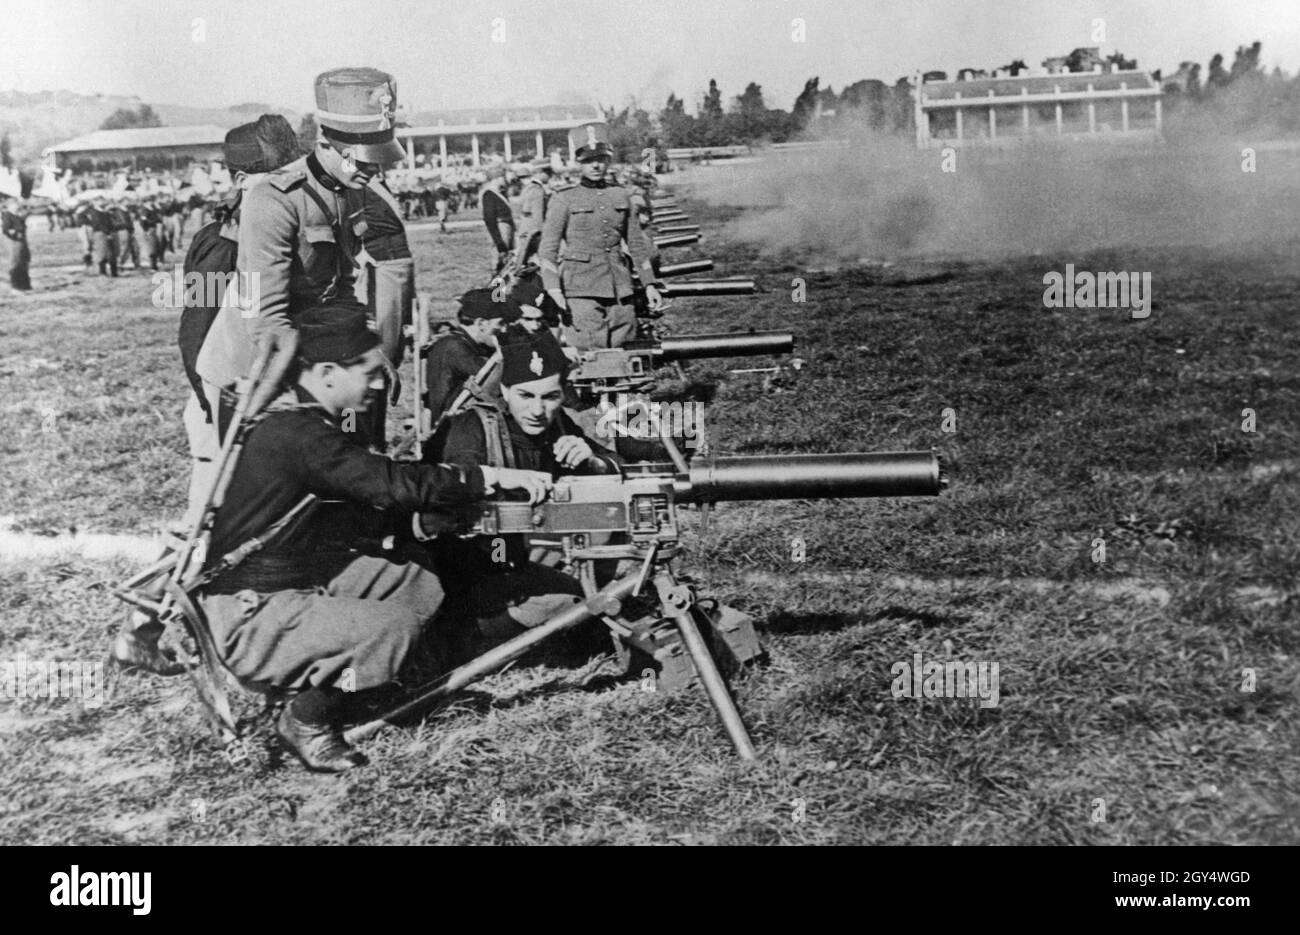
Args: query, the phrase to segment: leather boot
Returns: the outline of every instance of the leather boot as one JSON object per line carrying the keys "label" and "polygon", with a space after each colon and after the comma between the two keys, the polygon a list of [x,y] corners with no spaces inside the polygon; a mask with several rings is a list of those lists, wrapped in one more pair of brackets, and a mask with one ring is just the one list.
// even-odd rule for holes
{"label": "leather boot", "polygon": [[331,724],[304,721],[296,718],[291,702],[283,710],[277,723],[277,734],[289,749],[311,770],[319,772],[339,773],[367,763],[367,758],[344,740],[341,732]]}

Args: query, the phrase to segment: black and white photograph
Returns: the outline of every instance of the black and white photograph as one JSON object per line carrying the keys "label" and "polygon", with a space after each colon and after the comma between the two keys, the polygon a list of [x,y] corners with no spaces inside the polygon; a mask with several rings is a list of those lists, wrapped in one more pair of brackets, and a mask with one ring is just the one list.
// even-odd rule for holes
{"label": "black and white photograph", "polygon": [[[1294,0],[661,0],[466,0],[53,0],[0,6],[0,791],[0,844],[45,846],[588,845],[1138,847],[1078,887],[1107,912],[1249,918],[1251,876],[1232,850],[1195,863],[1168,848],[1300,844],[1300,8]],[[150,913],[149,882],[81,858],[49,878],[48,905]]]}

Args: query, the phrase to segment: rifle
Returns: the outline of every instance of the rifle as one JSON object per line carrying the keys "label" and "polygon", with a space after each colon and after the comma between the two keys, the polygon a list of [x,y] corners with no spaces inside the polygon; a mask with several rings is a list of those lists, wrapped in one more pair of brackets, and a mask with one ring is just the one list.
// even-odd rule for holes
{"label": "rifle", "polygon": [[223,501],[253,418],[277,396],[298,344],[296,331],[282,336],[271,335],[260,350],[248,376],[237,383],[238,401],[233,419],[225,434],[212,481],[204,495],[203,505],[182,547],[114,589],[115,595],[167,629],[179,626],[197,649],[197,665],[191,662],[185,666],[219,738],[227,744],[237,739],[237,729],[226,692],[223,664],[206,621],[192,595],[210,581],[258,551],[314,506],[316,498],[310,494],[267,530],[228,553],[206,573],[202,571],[215,516]]}
{"label": "rifle", "polygon": [[501,351],[497,348],[474,376],[467,379],[462,388],[447,407],[432,424],[429,435],[434,434],[446,420],[465,410],[472,399],[487,399],[486,385],[500,366],[502,359]]}
{"label": "rifle", "polygon": [[[394,708],[346,732],[349,743],[364,740],[390,724],[421,712],[480,678],[497,671],[547,639],[599,616],[629,654],[644,653],[657,665],[661,681],[680,683],[697,675],[741,758],[755,760],[756,751],[714,658],[741,665],[762,655],[750,618],[728,607],[712,612],[673,574],[672,561],[681,554],[679,510],[685,505],[747,500],[937,496],[949,483],[937,454],[930,451],[720,458],[687,466],[666,437],[673,465],[647,464],[630,467],[627,474],[558,478],[548,500],[536,505],[491,500],[482,504],[472,533],[482,535],[520,534],[558,536],[566,559],[578,569],[586,600],[437,679]],[[640,595],[650,581],[659,602],[658,610],[629,621],[624,614],[624,600]],[[602,588],[596,589],[594,562],[611,559],[630,560],[630,571]],[[629,541],[624,545],[591,545],[591,538],[621,532]]]}

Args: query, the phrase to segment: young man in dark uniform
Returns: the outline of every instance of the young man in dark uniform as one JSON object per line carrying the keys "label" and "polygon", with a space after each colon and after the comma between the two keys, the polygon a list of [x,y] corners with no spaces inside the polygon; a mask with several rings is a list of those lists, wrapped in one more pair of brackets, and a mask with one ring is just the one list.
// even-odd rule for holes
{"label": "young man in dark uniform", "polygon": [[[468,291],[462,296],[456,324],[446,334],[435,341],[430,349],[426,366],[426,406],[434,423],[454,400],[469,379],[475,376],[497,349],[496,334],[505,326],[519,317],[519,306],[512,300],[497,302],[492,299],[492,289],[483,288]],[[492,393],[497,385],[494,379],[487,389]]]}
{"label": "young man in dark uniform", "polygon": [[[477,405],[451,418],[440,460],[468,469],[487,465],[541,472],[553,479],[563,475],[620,473],[622,464],[618,456],[586,436],[572,421],[562,407],[568,360],[556,339],[544,329],[532,335],[518,335],[502,343],[501,403],[497,406]],[[505,639],[541,623],[575,603],[582,590],[575,578],[530,561],[529,544],[523,535],[478,538],[469,550],[458,540],[439,539],[435,549],[448,591],[449,607],[477,622],[478,634],[489,641]]]}
{"label": "young man in dark uniform", "polygon": [[[293,403],[279,401],[251,428],[213,527],[207,565],[271,527],[309,494],[325,501],[282,536],[206,586],[200,600],[224,663],[245,685],[298,692],[279,718],[277,733],[290,750],[314,771],[341,772],[365,761],[340,733],[347,692],[377,688],[392,682],[420,634],[443,603],[444,589],[425,551],[414,543],[462,527],[465,508],[497,488],[517,490],[532,503],[542,500],[550,486],[550,476],[534,471],[398,462],[371,452],[350,422],[362,416],[382,389],[385,369],[377,335],[367,327],[367,309],[350,298],[330,301],[303,311],[297,318],[299,374]],[[392,534],[405,544],[386,552],[376,544]]]}

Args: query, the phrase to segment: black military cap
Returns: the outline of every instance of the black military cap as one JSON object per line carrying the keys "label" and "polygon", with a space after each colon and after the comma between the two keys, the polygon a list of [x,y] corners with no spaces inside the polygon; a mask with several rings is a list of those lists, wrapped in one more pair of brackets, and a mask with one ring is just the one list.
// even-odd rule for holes
{"label": "black military cap", "polygon": [[238,171],[253,174],[270,172],[280,168],[301,155],[298,138],[288,120],[279,114],[263,114],[257,121],[238,126],[228,132],[223,145],[226,167],[232,174]]}
{"label": "black military cap", "polygon": [[459,317],[466,319],[481,320],[502,319],[507,323],[517,320],[520,316],[519,303],[509,296],[500,302],[493,299],[493,290],[488,287],[466,291],[460,299]]}
{"label": "black military cap", "polygon": [[298,356],[308,364],[327,362],[339,363],[354,360],[380,344],[380,337],[369,325],[367,306],[350,299],[334,299],[308,308],[296,319],[299,337]]}
{"label": "black military cap", "polygon": [[546,292],[542,278],[538,272],[530,270],[520,276],[511,292],[511,297],[521,306],[527,305],[540,309],[547,325],[553,327],[559,324],[561,309],[552,297]]}
{"label": "black military cap", "polygon": [[501,344],[502,363],[501,384],[508,387],[531,382],[555,375],[565,376],[569,367],[569,361],[555,337],[549,331],[543,330],[528,336],[515,335],[513,339]]}

